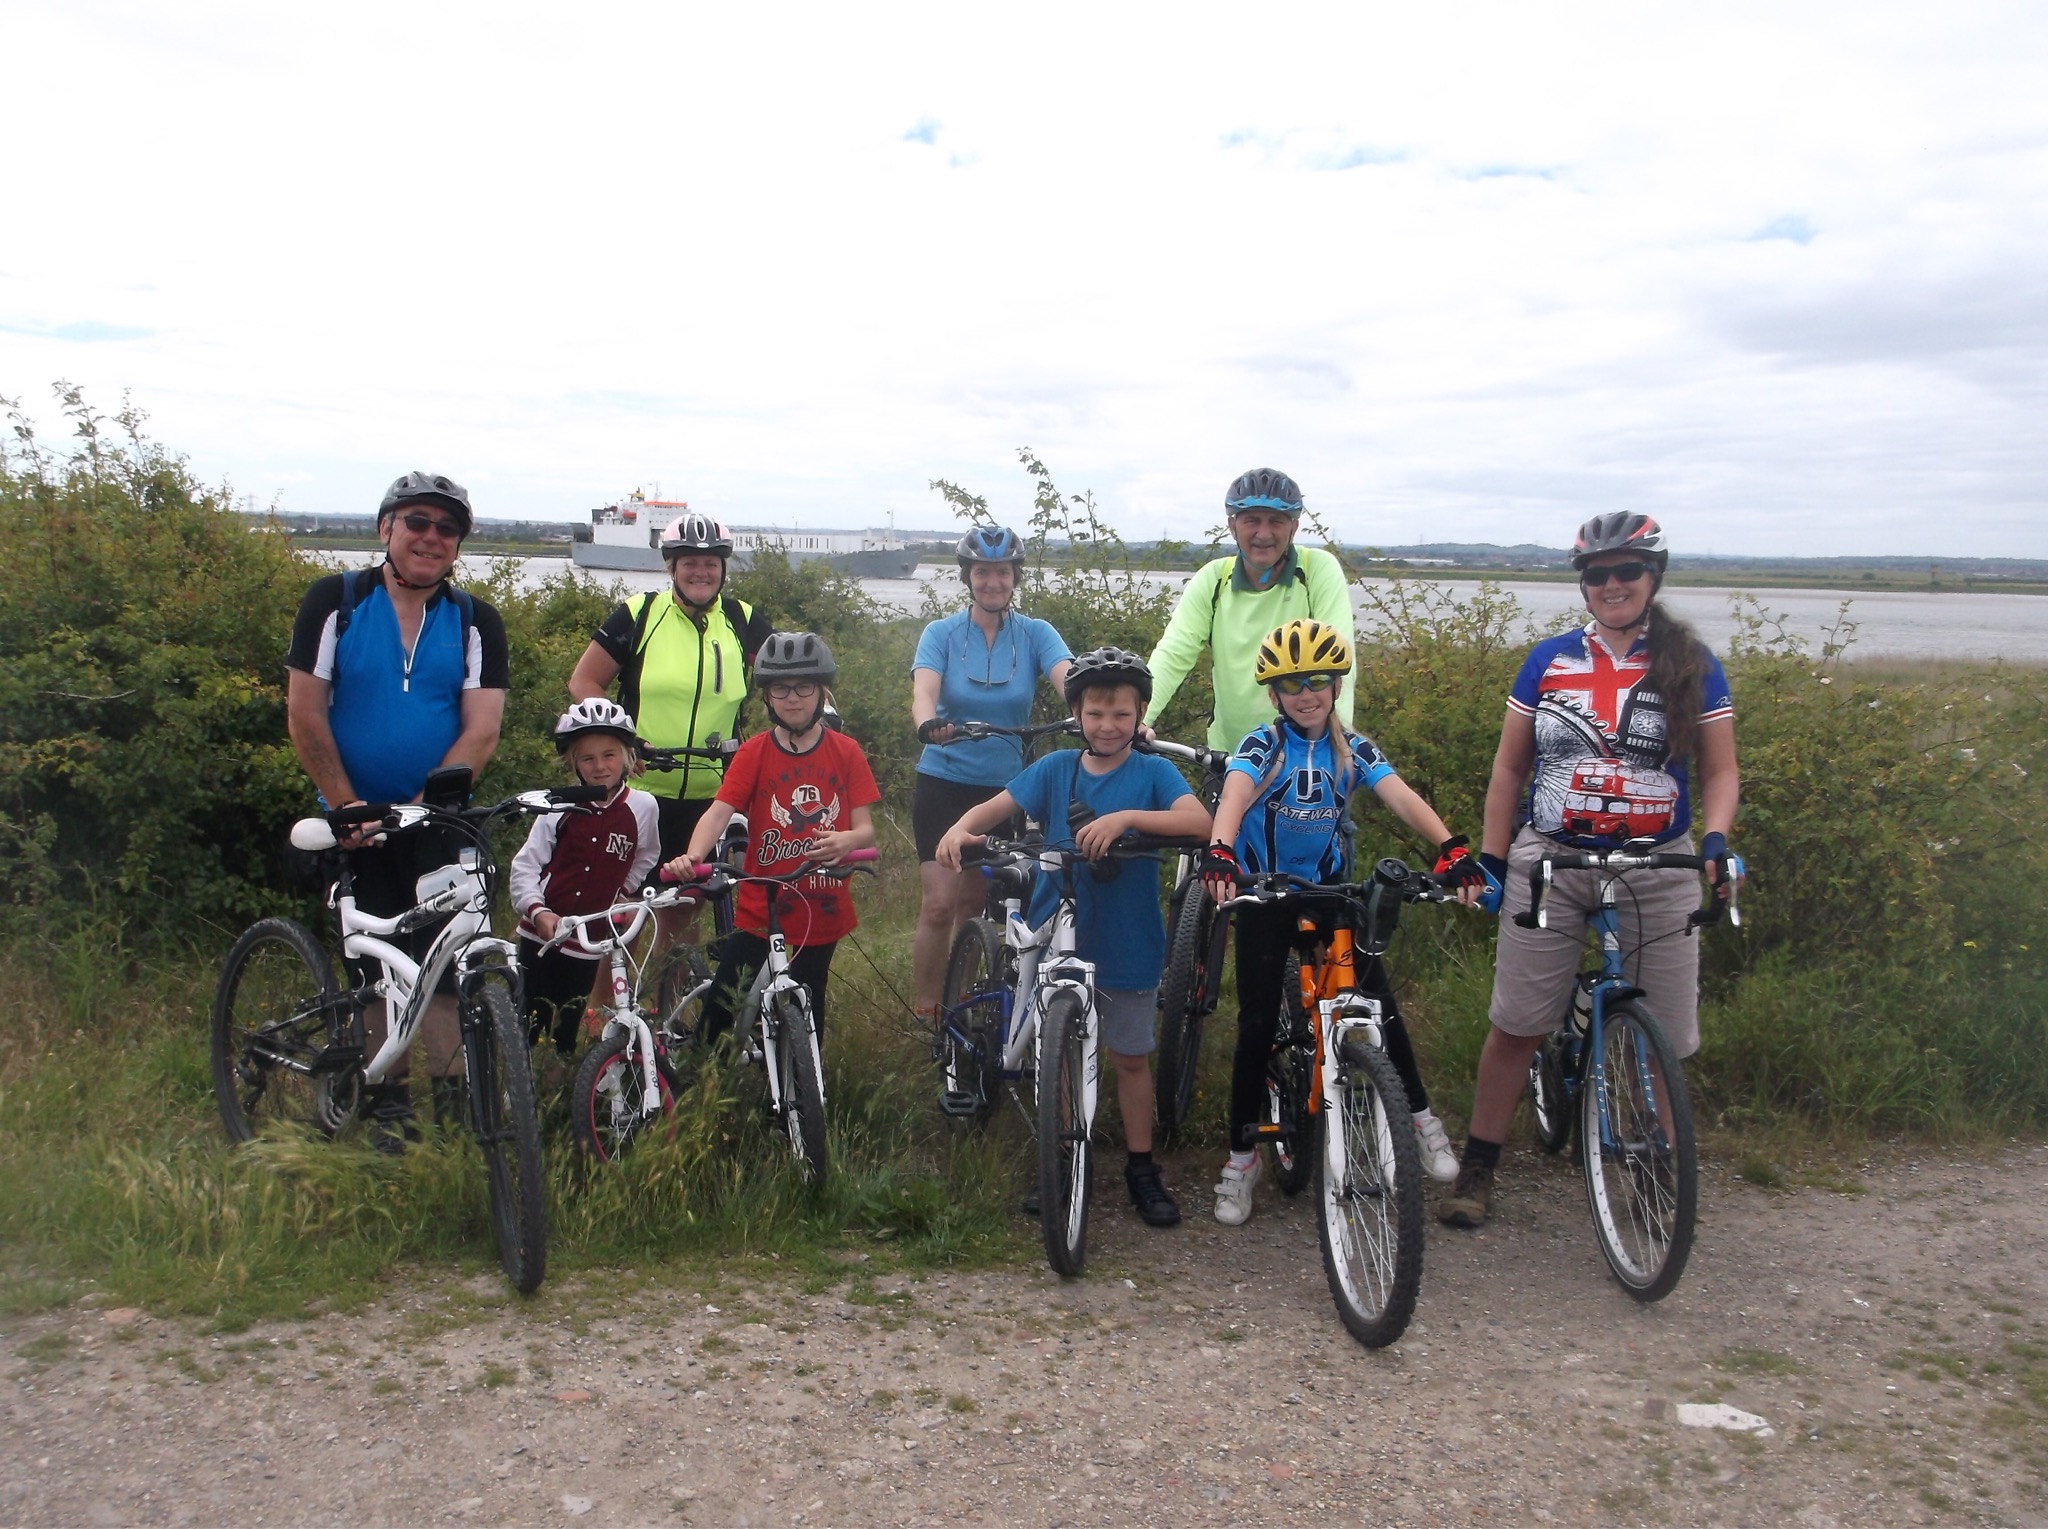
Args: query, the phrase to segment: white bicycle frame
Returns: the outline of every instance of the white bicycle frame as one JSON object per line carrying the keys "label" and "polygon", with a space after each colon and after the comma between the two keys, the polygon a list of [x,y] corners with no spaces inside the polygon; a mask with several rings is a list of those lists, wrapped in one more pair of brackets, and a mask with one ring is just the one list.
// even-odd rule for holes
{"label": "white bicycle frame", "polygon": [[[1095,965],[1077,955],[1073,905],[1064,895],[1051,916],[1035,930],[1022,915],[1022,899],[1014,896],[1004,901],[1004,941],[1017,956],[1018,976],[1013,992],[1011,1031],[1004,1045],[1002,1068],[1008,1074],[1020,1074],[1028,1049],[1035,1079],[1042,1076],[1041,1017],[1054,994],[1065,989],[1080,994],[1084,1016],[1083,1031],[1082,1106],[1084,1127],[1091,1132],[1099,1088],[1098,1016],[1095,998]],[[1038,857],[1041,874],[1059,875],[1065,856],[1061,851],[1045,851]]]}
{"label": "white bicycle frame", "polygon": [[1320,998],[1317,1002],[1322,1037],[1320,1062],[1322,1111],[1325,1117],[1322,1137],[1326,1171],[1332,1183],[1347,1183],[1350,1171],[1342,1114],[1330,1106],[1338,1096],[1339,1067],[1343,1041],[1362,1036],[1370,1045],[1384,1052],[1381,999],[1353,991],[1346,997]]}
{"label": "white bicycle frame", "polygon": [[[362,1069],[366,1083],[379,1084],[408,1052],[440,977],[453,960],[459,984],[478,964],[479,955],[494,955],[517,973],[516,945],[491,936],[488,873],[475,846],[461,847],[457,861],[421,876],[415,885],[416,907],[383,919],[360,911],[352,894],[334,898],[347,958],[376,960],[382,974],[369,986],[387,1005],[386,1041]],[[452,916],[430,948],[424,961],[418,963],[389,939],[442,914]],[[337,843],[332,827],[323,817],[298,820],[291,832],[291,842],[304,851],[331,849]],[[415,827],[429,818],[428,808],[405,804],[391,809],[400,830]]]}

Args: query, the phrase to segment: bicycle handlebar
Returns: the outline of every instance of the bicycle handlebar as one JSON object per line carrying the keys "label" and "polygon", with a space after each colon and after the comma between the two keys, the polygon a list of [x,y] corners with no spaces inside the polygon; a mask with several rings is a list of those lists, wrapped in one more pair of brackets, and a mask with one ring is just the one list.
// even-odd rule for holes
{"label": "bicycle handlebar", "polygon": [[1028,741],[1055,735],[1078,735],[1078,726],[1070,716],[1055,722],[1030,726],[1015,727],[970,720],[939,719],[954,730],[954,736],[937,744],[942,747],[958,742],[978,740],[998,736],[1013,737]]}
{"label": "bicycle handlebar", "polygon": [[1391,891],[1405,901],[1456,903],[1458,896],[1430,872],[1414,869],[1398,859],[1386,858],[1377,862],[1371,880],[1347,883],[1320,883],[1286,872],[1274,871],[1245,876],[1238,881],[1241,888],[1251,888],[1219,905],[1226,908],[1309,897],[1337,900],[1357,901],[1369,897],[1376,887]]}
{"label": "bicycle handlebar", "polygon": [[729,761],[740,745],[740,740],[733,738],[723,738],[714,733],[707,737],[702,745],[659,748],[642,742],[639,751],[640,760],[646,768],[659,771],[681,768],[679,761],[691,758],[697,758],[721,762]]}
{"label": "bicycle handlebar", "polygon": [[1138,751],[1154,753],[1177,759],[1185,763],[1199,765],[1207,773],[1219,773],[1233,756],[1229,751],[1178,743],[1160,739],[1146,740],[1141,737],[1133,745]]}
{"label": "bicycle handlebar", "polygon": [[[879,859],[879,850],[872,848],[851,850],[838,864],[827,866],[804,864],[786,872],[771,874],[749,874],[721,862],[709,861],[699,864],[690,880],[707,883],[713,895],[741,882],[749,880],[772,883],[790,883],[813,876],[830,876],[843,879]],[[656,874],[664,884],[677,885],[681,882],[663,866]]]}
{"label": "bicycle handlebar", "polygon": [[579,785],[528,791],[484,807],[448,807],[427,803],[357,803],[329,810],[319,816],[296,820],[289,833],[290,843],[304,851],[315,852],[335,848],[348,830],[374,824],[380,833],[403,832],[435,818],[479,825],[513,812],[540,815],[606,799],[611,793],[603,788]]}
{"label": "bicycle handlebar", "polygon": [[[1680,869],[1702,871],[1711,863],[1706,856],[1669,851],[1633,852],[1625,848],[1605,851],[1548,851],[1530,868],[1530,909],[1513,916],[1518,928],[1548,928],[1546,905],[1554,870],[1593,870],[1616,878],[1636,870]],[[1688,914],[1686,932],[1718,923],[1725,914],[1732,926],[1742,925],[1736,890],[1746,870],[1740,855],[1729,855],[1725,897],[1719,884],[1714,888],[1706,904]]]}

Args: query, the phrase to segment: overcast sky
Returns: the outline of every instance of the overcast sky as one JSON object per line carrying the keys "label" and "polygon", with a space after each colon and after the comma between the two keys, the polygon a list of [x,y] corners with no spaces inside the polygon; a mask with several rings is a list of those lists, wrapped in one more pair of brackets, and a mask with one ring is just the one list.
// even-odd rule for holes
{"label": "overcast sky", "polygon": [[1200,534],[1239,470],[1283,467],[1340,535],[1387,545],[1432,540],[1564,543],[1584,515],[1624,506],[1656,513],[1682,552],[2048,555],[2048,87],[2048,9],[2037,4],[1661,6],[910,6],[136,5],[12,0],[0,116],[10,161],[0,267],[0,389],[55,426],[49,384],[70,378],[110,409],[127,388],[201,475],[295,511],[368,511],[396,473],[420,466],[467,482],[483,515],[566,518],[642,484],[736,522],[947,524],[929,479],[956,478],[1020,520],[1029,501],[1014,449],[1035,448],[1068,490],[1090,489],[1126,535]]}

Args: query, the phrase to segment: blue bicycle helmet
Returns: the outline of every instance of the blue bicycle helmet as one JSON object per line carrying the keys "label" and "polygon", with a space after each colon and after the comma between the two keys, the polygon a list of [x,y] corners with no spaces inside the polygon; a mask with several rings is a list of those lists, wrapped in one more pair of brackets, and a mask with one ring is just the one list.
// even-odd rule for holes
{"label": "blue bicycle helmet", "polygon": [[974,563],[1011,563],[1020,574],[1027,560],[1021,540],[1008,527],[973,527],[961,539],[956,548],[956,558],[964,584]]}
{"label": "blue bicycle helmet", "polygon": [[1298,518],[1302,514],[1304,506],[1301,490],[1287,474],[1271,468],[1258,468],[1244,473],[1233,482],[1226,495],[1225,508],[1232,513],[1248,509],[1268,509],[1277,510]]}

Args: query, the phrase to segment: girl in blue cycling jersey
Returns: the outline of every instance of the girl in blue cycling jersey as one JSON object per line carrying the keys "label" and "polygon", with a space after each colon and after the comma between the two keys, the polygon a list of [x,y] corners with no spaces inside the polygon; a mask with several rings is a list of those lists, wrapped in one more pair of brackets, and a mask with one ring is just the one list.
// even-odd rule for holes
{"label": "girl in blue cycling jersey", "polygon": [[[1338,630],[1314,619],[1294,619],[1270,633],[1260,644],[1254,672],[1279,711],[1273,722],[1246,735],[1229,763],[1215,819],[1214,841],[1204,856],[1201,879],[1219,903],[1235,895],[1239,878],[1275,870],[1328,884],[1346,879],[1342,830],[1352,792],[1365,785],[1412,830],[1439,847],[1435,871],[1472,902],[1486,881],[1463,836],[1456,837],[1369,740],[1332,723],[1336,702],[1353,661],[1349,642]],[[1252,1133],[1264,1118],[1267,1103],[1266,1064],[1276,1033],[1288,955],[1295,942],[1298,909],[1284,903],[1235,909],[1239,1030],[1234,1056],[1230,1120],[1232,1149],[1216,1189],[1215,1217],[1228,1226],[1248,1220],[1261,1167]],[[1433,1113],[1381,963],[1370,957],[1359,968],[1360,985],[1383,1000],[1385,1047],[1408,1093],[1425,1171],[1445,1184],[1456,1178],[1457,1164],[1443,1127]]]}

